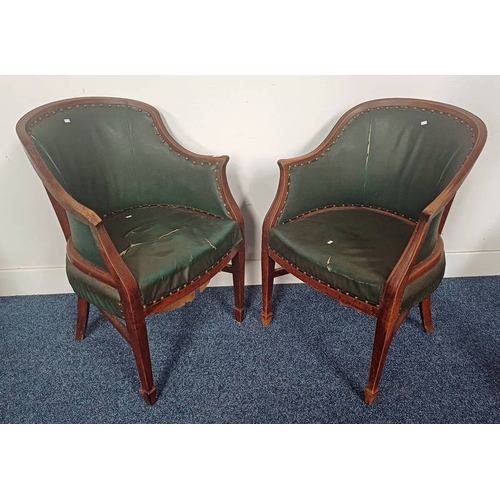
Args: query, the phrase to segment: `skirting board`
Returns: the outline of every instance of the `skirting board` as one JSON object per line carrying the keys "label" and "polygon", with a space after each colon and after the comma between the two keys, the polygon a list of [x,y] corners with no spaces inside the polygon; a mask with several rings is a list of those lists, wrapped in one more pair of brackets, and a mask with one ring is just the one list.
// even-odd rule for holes
{"label": "skirting board", "polygon": [[[66,293],[72,293],[71,288],[66,277],[65,268],[34,268],[6,269],[0,270],[0,296],[31,295]],[[500,251],[486,251],[484,252],[459,252],[446,254],[447,261],[445,277],[458,277],[477,276],[500,275]],[[246,274],[245,281],[246,285],[261,285],[261,279],[260,260],[249,260],[246,264]],[[210,286],[232,286],[232,276],[228,273],[219,273],[210,281]],[[301,283],[293,275],[286,275],[276,279],[276,283]]]}

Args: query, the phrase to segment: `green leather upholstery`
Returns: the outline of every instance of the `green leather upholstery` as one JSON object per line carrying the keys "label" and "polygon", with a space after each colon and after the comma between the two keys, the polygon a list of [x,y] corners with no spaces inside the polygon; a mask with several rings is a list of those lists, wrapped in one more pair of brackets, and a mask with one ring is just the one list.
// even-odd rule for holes
{"label": "green leather upholstery", "polygon": [[[410,219],[417,220],[423,210],[450,182],[472,149],[475,138],[469,125],[450,115],[428,109],[401,106],[376,108],[358,114],[346,127],[324,155],[307,164],[290,167],[288,198],[277,223],[282,223],[309,211],[342,204],[377,207],[400,214]],[[433,248],[437,240],[439,221],[439,215],[427,235],[425,246]]]}
{"label": "green leather upholstery", "polygon": [[70,284],[75,293],[80,297],[99,308],[123,319],[124,316],[118,291],[114,288],[101,282],[76,268],[67,258],[66,261],[66,273]]}
{"label": "green leather upholstery", "polygon": [[[331,287],[374,305],[378,305],[387,279],[406,246],[415,227],[413,223],[370,209],[344,207],[326,211],[274,226],[269,233],[269,245],[277,254],[295,267]],[[422,291],[431,293],[438,285],[443,276],[445,263],[443,258],[440,264],[427,273],[416,285],[407,289],[403,299],[404,307],[409,307],[427,296],[420,296]],[[419,257],[419,262],[430,254],[431,249],[427,248]]]}
{"label": "green leather upholstery", "polygon": [[427,110],[399,107],[367,110],[353,119],[326,153],[310,163],[290,169],[289,188],[287,202],[278,222],[283,222],[314,209],[335,205],[349,204],[379,207],[404,215],[416,221],[422,211],[446,186],[463,163],[473,146],[474,138],[468,125],[450,116]]}
{"label": "green leather upholstery", "polygon": [[[171,148],[161,139],[149,113],[136,107],[119,104],[108,105],[84,104],[49,114],[30,127],[30,134],[39,153],[59,183],[77,201],[93,210],[100,216],[134,207],[153,205],[167,205],[191,208],[227,219],[231,218],[220,196],[216,163],[193,162]],[[100,267],[105,267],[90,232],[89,228],[69,215],[69,220],[75,247],[80,254]]]}
{"label": "green leather upholstery", "polygon": [[[123,104],[81,104],[50,113],[30,125],[29,132],[38,151],[56,179],[73,198],[99,215],[113,243],[137,281],[145,306],[151,305],[188,284],[213,267],[243,240],[238,223],[231,218],[220,192],[216,162],[190,160],[168,145],[159,134],[150,114],[140,108]],[[118,291],[83,273],[67,261],[67,277],[78,295],[101,308],[123,318]],[[72,240],[79,254],[98,267],[106,269],[89,227],[68,214]]]}
{"label": "green leather upholstery", "polygon": [[[234,221],[216,218],[200,213],[195,213],[164,206],[129,209],[104,218],[104,223],[112,241],[136,280],[145,306],[149,306],[180,289],[197,278],[216,265],[229,251],[240,243],[242,239],[238,224]],[[69,281],[78,295],[101,308],[115,315],[122,317],[119,294],[115,290],[82,273],[68,262],[67,273]]]}
{"label": "green leather upholstery", "polygon": [[199,277],[214,266],[243,240],[237,222],[233,220],[226,220],[162,206],[131,209],[105,218],[104,223],[112,241],[138,283],[145,305],[149,305],[170,294]]}
{"label": "green leather upholstery", "polygon": [[[416,221],[425,207],[441,193],[463,164],[473,147],[475,138],[470,126],[456,117],[435,110],[400,106],[369,108],[353,117],[326,151],[310,161],[293,163],[288,170],[288,191],[285,203],[275,225],[269,232],[269,247],[294,266],[320,281],[375,305],[379,304],[386,281],[409,240]],[[427,296],[437,287],[444,275],[444,256],[436,267],[407,287],[403,300],[403,308],[408,308]],[[432,221],[417,262],[429,255],[436,244],[441,213]],[[311,215],[314,211],[346,205],[342,208]],[[370,207],[385,210],[386,215],[372,211]],[[388,214],[397,214],[406,218],[408,223]]]}
{"label": "green leather upholstery", "polygon": [[133,207],[151,205],[173,205],[194,208],[224,218],[229,215],[219,196],[215,164],[194,163],[169,147],[158,135],[151,116],[138,108],[124,105],[83,105],[51,114],[32,126],[30,132],[37,149],[56,178],[72,197],[84,205],[91,208],[100,216]]}

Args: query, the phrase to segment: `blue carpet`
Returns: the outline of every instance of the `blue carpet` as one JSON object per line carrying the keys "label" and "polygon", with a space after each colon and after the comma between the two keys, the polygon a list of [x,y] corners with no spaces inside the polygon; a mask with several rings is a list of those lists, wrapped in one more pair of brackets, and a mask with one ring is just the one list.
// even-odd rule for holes
{"label": "blue carpet", "polygon": [[370,317],[347,308],[304,285],[277,285],[274,294],[274,320],[267,329],[260,324],[260,286],[246,286],[246,318],[242,324],[235,323],[232,313],[232,288],[207,288],[195,301],[178,310],[148,318],[154,377],[159,390],[159,401],[152,407],[146,406],[139,392],[139,381],[130,347],[96,309],[91,307],[87,338],[79,343],[73,340],[76,317],[76,297],[70,294],[0,298],[0,422],[5,423],[500,423],[500,277],[473,278],[445,279],[433,296],[434,334],[426,334],[422,329],[418,308],[414,308],[393,340],[381,382],[379,396],[371,407],[363,403],[363,390],[367,380],[375,323]]}

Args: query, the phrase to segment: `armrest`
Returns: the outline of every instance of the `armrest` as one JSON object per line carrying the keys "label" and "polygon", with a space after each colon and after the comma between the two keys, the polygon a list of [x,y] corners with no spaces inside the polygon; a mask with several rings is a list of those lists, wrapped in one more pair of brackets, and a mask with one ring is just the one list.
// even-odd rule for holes
{"label": "armrest", "polygon": [[[136,296],[139,300],[140,294],[137,282],[116,249],[109,236],[100,217],[95,212],[74,200],[60,185],[55,179],[51,178],[47,179],[42,175],[40,175],[64,232],[67,241],[71,235],[68,220],[68,214],[75,219],[89,228],[95,244],[106,268],[103,272],[110,277],[108,284],[114,283],[120,294],[120,298],[124,294],[131,297]],[[37,170],[37,165],[33,164]]]}
{"label": "armrest", "polygon": [[404,290],[408,282],[411,271],[415,265],[416,261],[421,250],[430,226],[430,222],[421,219],[418,222],[407,245],[400,258],[387,280],[380,303],[379,309],[387,318],[399,314]]}

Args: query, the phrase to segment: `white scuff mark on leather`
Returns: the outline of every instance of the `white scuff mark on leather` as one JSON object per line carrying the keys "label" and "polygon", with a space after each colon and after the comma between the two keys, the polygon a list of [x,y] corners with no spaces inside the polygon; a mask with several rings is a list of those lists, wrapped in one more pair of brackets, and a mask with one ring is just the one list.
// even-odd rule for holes
{"label": "white scuff mark on leather", "polygon": [[368,136],[367,148],[365,164],[364,175],[363,197],[364,200],[364,195],[366,188],[368,173],[369,158],[371,145],[372,125],[372,117],[370,117],[370,122]]}
{"label": "white scuff mark on leather", "polygon": [[327,262],[326,266],[329,271],[331,271],[330,266],[330,261],[331,263],[332,256],[330,256],[327,261]]}
{"label": "white scuff mark on leather", "polygon": [[204,238],[209,244],[212,248],[216,250],[217,248],[206,238]]}
{"label": "white scuff mark on leather", "polygon": [[118,255],[122,256],[126,253],[132,248],[143,244],[148,244],[157,241],[174,233],[180,230],[180,228],[176,228],[178,229],[173,230],[154,239],[142,242],[134,243],[130,243],[128,247]]}
{"label": "white scuff mark on leather", "polygon": [[133,243],[129,244],[129,245],[126,249],[119,253],[121,254],[118,255],[122,256],[129,251],[129,250],[135,246],[138,246],[142,244],[142,242],[138,242],[140,243]]}

